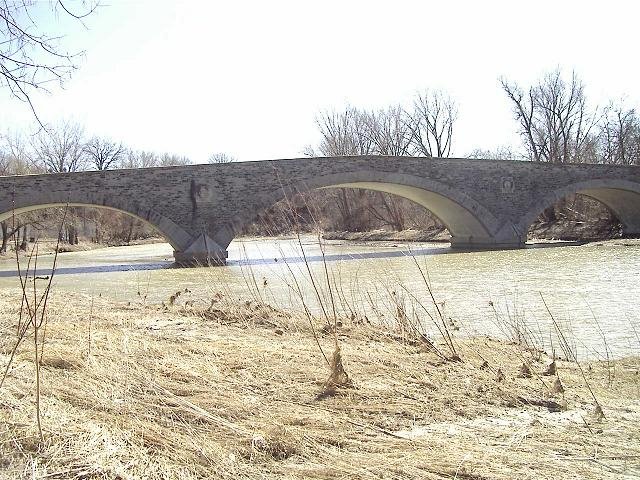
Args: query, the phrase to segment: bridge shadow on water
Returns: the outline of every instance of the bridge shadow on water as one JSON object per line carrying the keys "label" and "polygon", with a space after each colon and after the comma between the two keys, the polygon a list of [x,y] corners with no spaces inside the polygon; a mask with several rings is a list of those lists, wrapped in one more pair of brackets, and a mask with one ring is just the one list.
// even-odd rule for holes
{"label": "bridge shadow on water", "polygon": [[[136,271],[148,271],[178,268],[173,261],[162,261],[158,262],[98,265],[57,267],[55,275],[68,275]],[[421,248],[411,250],[405,249],[394,251],[368,252],[343,254],[326,254],[324,258],[325,262],[350,261],[358,261],[372,259],[397,258],[411,255],[418,256],[442,254],[455,252],[449,248]],[[227,261],[227,267],[260,266],[294,264],[307,262],[311,264],[324,261],[321,254],[308,255],[304,256],[300,254],[275,258],[247,258]],[[17,277],[19,274],[17,270],[0,270],[0,278]],[[38,268],[35,273],[36,276],[46,276],[51,274],[51,268]],[[31,277],[35,272],[29,271]]]}
{"label": "bridge shadow on water", "polygon": [[[56,268],[56,276],[61,275],[87,274],[92,273],[104,273],[119,272],[136,271],[159,270],[173,267],[173,262],[169,261],[163,262],[143,263],[119,264],[59,267]],[[51,268],[38,268],[34,273],[33,270],[28,271],[30,276],[47,276],[51,274]],[[19,274],[17,270],[2,270],[0,273],[0,278],[18,277]],[[24,274],[24,270],[21,272]]]}
{"label": "bridge shadow on water", "polygon": [[234,260],[227,262],[228,265],[249,266],[270,265],[303,263],[305,262],[309,263],[347,261],[356,261],[376,259],[399,258],[410,256],[418,256],[435,255],[453,253],[457,253],[461,250],[453,250],[449,247],[445,248],[441,247],[410,249],[404,248],[392,251],[369,252],[341,254],[337,253],[325,254],[323,259],[322,254],[307,255],[303,257],[302,255],[290,256],[278,258],[250,258],[238,260]]}
{"label": "bridge shadow on water", "polygon": [[[306,257],[301,254],[276,258],[248,258],[237,260],[231,260],[227,262],[227,267],[260,266],[270,266],[302,263],[306,262],[311,264],[320,262],[355,261],[399,258],[413,256],[424,256],[483,252],[478,250],[467,250],[453,249],[449,247],[438,247],[416,248],[398,247],[398,250],[341,254],[337,253],[325,254],[324,259],[321,254],[306,255]],[[165,260],[156,262],[77,266],[57,267],[55,275],[68,275],[138,271],[149,271],[179,268],[173,261]],[[550,248],[579,245],[581,242],[558,242],[556,243],[526,244],[524,250],[544,248]],[[18,277],[18,270],[0,270],[0,278]],[[51,268],[40,268],[35,271],[35,276],[46,276],[51,274]],[[34,275],[34,271],[29,271],[30,276]],[[482,250],[485,252],[494,250]]]}
{"label": "bridge shadow on water", "polygon": [[[449,246],[445,247],[434,247],[410,248],[405,245],[394,251],[368,252],[343,254],[325,254],[324,261],[328,262],[379,259],[438,255],[472,253],[490,252],[503,251],[501,250],[475,250],[453,249]],[[311,263],[323,262],[323,256],[319,254],[301,256],[303,255],[278,258],[252,258],[228,261],[227,265],[249,266],[270,265],[293,263],[302,263],[306,262]],[[564,241],[559,242],[525,244],[525,248],[517,250],[527,250],[534,249],[581,245],[583,242]]]}

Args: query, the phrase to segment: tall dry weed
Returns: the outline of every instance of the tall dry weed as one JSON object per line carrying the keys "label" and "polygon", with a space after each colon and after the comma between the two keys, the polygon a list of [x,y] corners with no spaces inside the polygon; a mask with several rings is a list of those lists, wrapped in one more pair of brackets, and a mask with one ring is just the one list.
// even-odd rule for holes
{"label": "tall dry weed", "polygon": [[[18,240],[15,236],[15,259],[22,294],[15,339],[10,355],[0,382],[0,389],[4,385],[18,350],[30,335],[32,336],[33,356],[35,383],[35,396],[36,422],[40,441],[44,443],[40,397],[41,393],[41,369],[46,337],[46,330],[48,318],[47,307],[56,270],[60,241],[68,209],[68,204],[65,208],[59,227],[58,239],[54,253],[53,263],[50,275],[39,278],[37,269],[38,259],[38,241],[35,242],[28,256],[26,268],[23,270],[20,260]],[[46,284],[43,290],[38,291],[37,281],[44,280]],[[14,211],[12,217],[14,232],[16,220]]]}

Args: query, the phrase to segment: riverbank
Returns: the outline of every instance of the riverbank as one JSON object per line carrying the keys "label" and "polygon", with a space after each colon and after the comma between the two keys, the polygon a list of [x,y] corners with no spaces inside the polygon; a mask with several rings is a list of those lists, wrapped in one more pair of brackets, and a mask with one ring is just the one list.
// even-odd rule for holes
{"label": "riverbank", "polygon": [[[148,238],[134,240],[128,243],[99,243],[85,240],[81,240],[78,244],[59,243],[54,239],[46,239],[38,241],[37,248],[38,255],[52,255],[57,250],[59,254],[96,250],[105,248],[116,247],[140,245],[146,245],[158,243],[164,243],[167,241],[162,237],[152,237]],[[15,258],[15,251],[11,244],[11,250],[0,254],[0,259],[6,259]],[[31,255],[34,244],[30,243],[27,250],[19,250],[20,257],[27,257]]]}
{"label": "riverbank", "polygon": [[417,242],[449,242],[450,236],[446,229],[437,229],[425,230],[409,229],[401,231],[392,231],[380,229],[363,232],[352,232],[344,231],[324,232],[322,236],[325,240],[369,241]]}
{"label": "riverbank", "polygon": [[[30,340],[19,351],[0,394],[0,478],[410,478],[514,479],[518,478],[631,478],[640,474],[640,357],[579,365],[557,361],[558,376],[543,376],[551,361],[545,354],[503,341],[484,337],[455,341],[462,362],[441,360],[426,343],[407,337],[405,333],[375,327],[356,317],[343,319],[337,328],[344,368],[349,377],[342,387],[328,388],[329,370],[313,335],[330,358],[335,347],[332,330],[319,321],[312,330],[307,318],[254,302],[239,302],[220,294],[199,297],[184,291],[158,306],[137,302],[115,304],[99,297],[55,292],[51,298],[42,367],[41,403],[44,443],[39,443],[34,418],[34,366]],[[18,291],[7,291],[0,299],[0,366],[7,364],[20,301]],[[597,412],[590,388],[603,408],[604,417]],[[560,392],[555,378],[559,378],[565,392]],[[524,363],[533,373],[529,376],[522,368]]]}
{"label": "riverbank", "polygon": [[613,224],[607,220],[588,222],[563,220],[551,223],[538,223],[533,225],[529,232],[529,238],[534,239],[574,241],[578,241],[589,242],[622,238],[622,227],[618,224]]}
{"label": "riverbank", "polygon": [[[609,221],[586,222],[564,220],[552,223],[545,223],[534,224],[529,231],[529,241],[571,241],[588,242],[608,240],[621,238],[622,233],[620,225],[611,225]],[[445,228],[433,228],[428,230],[410,229],[399,231],[392,231],[381,229],[361,232],[336,231],[323,233],[323,239],[328,240],[371,241],[418,242],[450,242],[450,233]]]}

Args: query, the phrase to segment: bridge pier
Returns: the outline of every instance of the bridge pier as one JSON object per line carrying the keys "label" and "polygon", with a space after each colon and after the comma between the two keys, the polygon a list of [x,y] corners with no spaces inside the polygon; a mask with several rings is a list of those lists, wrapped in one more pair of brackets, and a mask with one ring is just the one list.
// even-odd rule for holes
{"label": "bridge pier", "polygon": [[175,264],[181,267],[215,266],[222,266],[226,265],[226,259],[228,255],[227,251],[222,251],[216,254],[187,254],[183,252],[174,251]]}
{"label": "bridge pier", "polygon": [[479,238],[461,238],[451,237],[451,248],[458,250],[490,250],[511,249],[524,248],[525,242],[518,239],[506,240],[501,241],[493,238],[477,239]]}
{"label": "bridge pier", "polygon": [[175,263],[180,266],[190,267],[199,266],[216,266],[225,265],[228,254],[227,250],[222,247],[205,234],[200,234],[191,244],[190,246],[183,251],[174,250],[174,255]]}
{"label": "bridge pier", "polygon": [[466,250],[488,250],[524,248],[528,235],[519,233],[518,229],[514,227],[510,221],[506,221],[499,230],[492,235],[475,236],[469,235],[458,235],[452,234],[450,242],[453,249]]}

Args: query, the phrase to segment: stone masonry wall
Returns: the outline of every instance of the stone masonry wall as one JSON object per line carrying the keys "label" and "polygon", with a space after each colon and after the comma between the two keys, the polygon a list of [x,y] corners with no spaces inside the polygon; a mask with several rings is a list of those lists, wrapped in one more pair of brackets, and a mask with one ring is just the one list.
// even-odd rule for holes
{"label": "stone masonry wall", "polygon": [[457,202],[475,215],[494,236],[506,225],[517,226],[534,210],[548,201],[554,202],[558,192],[572,193],[572,187],[621,189],[640,194],[640,168],[631,166],[591,165],[557,165],[516,161],[365,156],[361,157],[310,158],[237,163],[78,173],[0,177],[0,218],[12,210],[59,203],[86,204],[116,208],[148,220],[160,228],[172,241],[176,250],[184,250],[200,233],[205,233],[225,248],[238,227],[291,191],[357,181],[403,183],[440,194]]}

